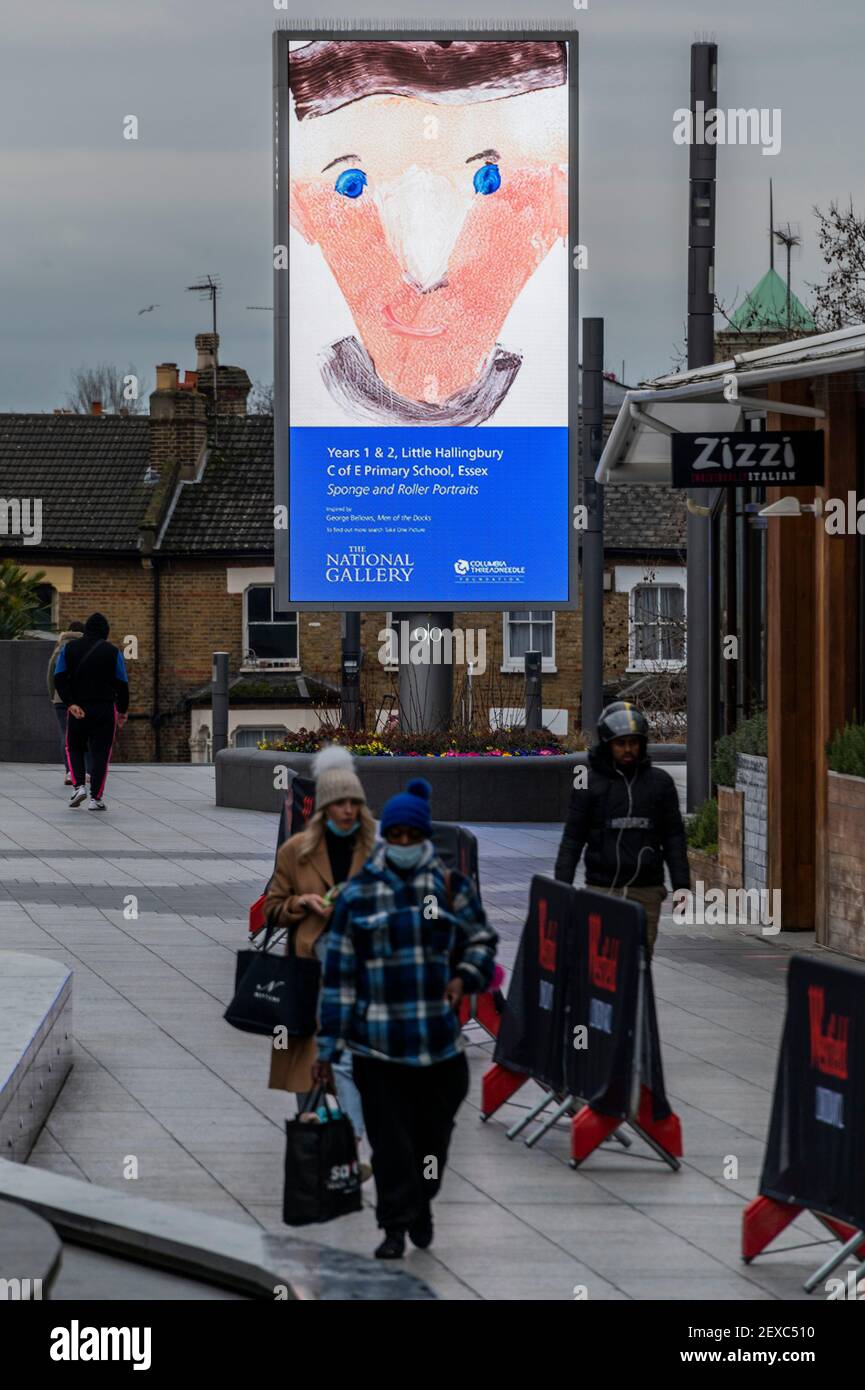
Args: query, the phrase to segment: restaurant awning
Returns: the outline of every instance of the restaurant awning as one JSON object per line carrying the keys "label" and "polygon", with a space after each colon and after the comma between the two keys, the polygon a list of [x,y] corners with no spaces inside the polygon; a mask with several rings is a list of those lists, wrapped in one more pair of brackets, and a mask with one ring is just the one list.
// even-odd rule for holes
{"label": "restaurant awning", "polygon": [[823,418],[824,412],[818,408],[769,401],[759,388],[771,383],[865,369],[865,327],[859,326],[742,353],[729,360],[683,373],[666,376],[626,394],[603,451],[595,475],[599,483],[668,485],[672,484],[671,437],[674,433],[726,432],[744,429],[746,416],[767,412]]}

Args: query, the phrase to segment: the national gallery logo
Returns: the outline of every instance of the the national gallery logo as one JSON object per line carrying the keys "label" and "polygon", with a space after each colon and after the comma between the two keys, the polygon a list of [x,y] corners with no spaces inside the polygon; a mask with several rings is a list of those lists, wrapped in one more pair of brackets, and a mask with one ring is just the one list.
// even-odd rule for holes
{"label": "the national gallery logo", "polygon": [[344,552],[327,554],[326,561],[325,578],[328,583],[362,585],[384,583],[409,583],[416,565],[409,553],[368,551],[362,546],[351,546]]}

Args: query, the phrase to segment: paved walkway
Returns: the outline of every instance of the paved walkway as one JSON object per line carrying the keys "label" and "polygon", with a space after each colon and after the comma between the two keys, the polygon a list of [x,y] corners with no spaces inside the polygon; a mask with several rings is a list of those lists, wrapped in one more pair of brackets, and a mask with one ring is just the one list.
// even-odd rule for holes
{"label": "paved walkway", "polygon": [[[228,1028],[221,1017],[233,985],[234,951],[244,943],[246,908],[269,875],[276,835],[273,815],[215,808],[210,767],[126,765],[111,769],[107,815],[69,810],[60,768],[0,764],[0,949],[25,950],[67,962],[74,970],[76,1064],[30,1161],[47,1168],[243,1221],[279,1226],[284,1119],[292,1106],[287,1097],[267,1090],[267,1044]],[[569,1300],[581,1284],[591,1299],[795,1299],[822,1252],[801,1246],[824,1235],[817,1223],[799,1220],[768,1256],[746,1269],[737,1256],[742,1205],[756,1192],[771,1101],[789,950],[810,947],[810,938],[784,933],[772,938],[721,928],[675,927],[663,918],[654,971],[668,1092],[682,1122],[686,1155],[681,1173],[671,1174],[637,1139],[630,1151],[607,1146],[576,1173],[569,1168],[567,1129],[554,1130],[534,1151],[506,1140],[503,1131],[533,1099],[530,1085],[485,1126],[478,1119],[480,1079],[492,1049],[479,1032],[470,1041],[472,1090],[453,1139],[452,1160],[436,1210],[437,1237],[433,1251],[412,1253],[409,1265],[447,1299]],[[559,835],[555,826],[472,826],[479,838],[484,899],[508,967],[516,952],[531,874],[550,871]],[[368,1252],[377,1239],[371,1211],[302,1232],[302,1238]]]}

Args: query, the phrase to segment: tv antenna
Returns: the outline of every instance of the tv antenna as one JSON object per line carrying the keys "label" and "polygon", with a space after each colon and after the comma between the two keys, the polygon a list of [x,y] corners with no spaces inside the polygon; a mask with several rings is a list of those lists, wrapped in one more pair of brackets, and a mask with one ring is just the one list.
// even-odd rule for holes
{"label": "tv antenna", "polygon": [[802,238],[793,229],[788,221],[784,229],[776,228],[773,233],[779,243],[785,247],[786,251],[786,305],[787,331],[791,331],[791,255],[793,248],[802,245]]}
{"label": "tv antenna", "polygon": [[217,319],[217,299],[222,291],[221,277],[209,273],[200,279],[198,283],[186,287],[186,292],[197,292],[201,300],[210,299],[212,308],[212,331],[214,336],[212,373],[213,380],[214,445],[218,442],[218,417],[217,404],[218,382],[217,354],[218,350]]}

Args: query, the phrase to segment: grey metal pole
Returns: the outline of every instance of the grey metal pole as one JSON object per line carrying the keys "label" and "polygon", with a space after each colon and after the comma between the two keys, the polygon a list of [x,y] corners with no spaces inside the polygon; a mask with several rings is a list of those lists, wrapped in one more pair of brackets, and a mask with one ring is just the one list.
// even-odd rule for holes
{"label": "grey metal pole", "polygon": [[360,670],[362,657],[361,648],[361,615],[357,612],[347,612],[341,615],[342,639],[341,662],[341,724],[353,732],[359,731],[362,723],[362,715],[360,703]]}
{"label": "grey metal pole", "polygon": [[538,1128],[525,1141],[526,1147],[530,1148],[534,1146],[572,1107],[574,1102],[574,1096],[568,1095],[543,1121]]}
{"label": "grey metal pole", "polygon": [[581,431],[583,502],[587,510],[587,525],[582,534],[581,557],[583,610],[582,615],[582,698],[581,725],[584,730],[594,730],[603,707],[604,623],[603,608],[604,550],[603,515],[603,487],[596,483],[594,475],[602,451],[603,435],[603,388],[604,322],[602,318],[584,318],[582,329],[582,427]]}
{"label": "grey metal pole", "polygon": [[[839,1264],[854,1253],[863,1240],[863,1230],[858,1230],[811,1275],[807,1278],[803,1285],[804,1292],[811,1292],[821,1282],[826,1279]],[[856,1269],[857,1283],[860,1271]]]}
{"label": "grey metal pole", "polygon": [[538,651],[529,651],[524,654],[525,688],[525,727],[527,731],[539,731],[542,726],[542,653]]}
{"label": "grey metal pole", "polygon": [[399,635],[399,717],[401,729],[411,732],[444,732],[450,727],[452,720],[453,660],[453,642],[447,634],[452,633],[453,613],[396,613],[393,620]]}
{"label": "grey metal pole", "polygon": [[228,745],[229,685],[229,653],[216,651],[213,655],[212,672],[212,752],[214,763],[218,752],[224,750]]}
{"label": "grey metal pole", "polygon": [[[710,791],[712,657],[710,519],[688,510],[687,531],[687,807],[691,811],[708,798]],[[689,369],[707,365],[714,361],[714,286],[716,145],[691,141],[690,152],[688,282],[688,319],[687,340]],[[690,100],[694,133],[698,127],[698,102],[704,114],[717,104],[717,44],[697,42],[691,46],[691,81]],[[689,491],[689,501],[705,508],[711,495],[706,488]]]}
{"label": "grey metal pole", "polygon": [[505,1137],[510,1140],[514,1140],[555,1098],[555,1093],[549,1090],[542,1097],[526,1114],[517,1121],[506,1131]]}

